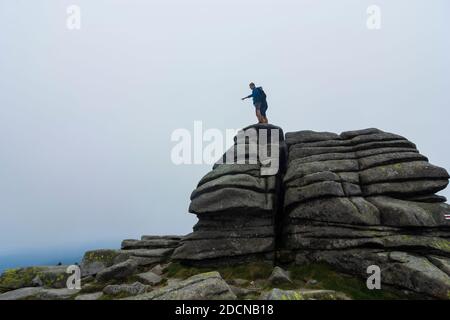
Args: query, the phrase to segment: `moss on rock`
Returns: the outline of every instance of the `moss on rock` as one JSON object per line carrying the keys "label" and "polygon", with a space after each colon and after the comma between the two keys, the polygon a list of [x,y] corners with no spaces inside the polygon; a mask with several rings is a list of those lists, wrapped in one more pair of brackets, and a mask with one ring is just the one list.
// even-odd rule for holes
{"label": "moss on rock", "polygon": [[118,254],[117,250],[107,249],[99,249],[101,250],[97,250],[87,251],[83,257],[83,261],[87,263],[96,262],[113,263],[115,258]]}
{"label": "moss on rock", "polygon": [[28,268],[7,269],[0,277],[0,289],[2,292],[21,288],[26,287],[30,287],[34,286],[32,281],[36,276],[43,268],[37,267],[26,267]]}
{"label": "moss on rock", "polygon": [[[292,279],[305,282],[303,287],[313,289],[333,290],[341,292],[353,299],[376,299],[380,300],[387,299],[410,299],[412,297],[405,294],[399,290],[392,288],[383,288],[379,290],[369,290],[366,285],[365,281],[362,279],[337,272],[330,265],[319,263],[312,263],[314,264],[300,265],[302,266],[293,265],[289,268]],[[318,281],[313,285],[307,281],[313,279]]]}
{"label": "moss on rock", "polygon": [[82,276],[94,275],[106,268],[114,264],[116,258],[119,254],[119,250],[105,249],[101,249],[95,250],[85,252],[84,256],[81,263]]}
{"label": "moss on rock", "polygon": [[38,267],[31,267],[12,269],[6,270],[0,277],[0,290],[7,291],[27,287],[41,286],[48,288],[65,288],[67,279],[71,275],[66,272],[66,266],[40,266]]}
{"label": "moss on rock", "polygon": [[272,264],[264,262],[254,262],[250,263],[233,266],[225,266],[216,268],[206,267],[198,267],[188,266],[178,263],[173,263],[165,270],[167,277],[184,279],[202,273],[213,271],[218,271],[224,279],[243,279],[248,280],[267,279],[270,275],[273,268]]}

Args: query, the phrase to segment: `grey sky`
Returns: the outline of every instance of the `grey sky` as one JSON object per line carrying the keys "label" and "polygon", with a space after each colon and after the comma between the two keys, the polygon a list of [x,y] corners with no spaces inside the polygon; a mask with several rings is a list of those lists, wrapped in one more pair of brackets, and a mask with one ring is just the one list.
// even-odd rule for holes
{"label": "grey sky", "polygon": [[[0,253],[50,246],[74,246],[87,243],[102,243],[145,234],[184,234],[190,232],[196,218],[187,213],[190,192],[211,166],[175,166],[170,162],[171,134],[177,128],[192,129],[194,120],[202,120],[205,128],[239,128],[255,122],[252,103],[239,101],[241,97],[248,94],[248,81],[262,85],[269,96],[268,120],[288,131],[307,129],[338,132],[369,127],[375,127],[403,135],[413,141],[432,163],[450,169],[450,89],[449,2],[445,0],[399,1],[326,1],[158,0],[34,1],[0,0]],[[366,8],[372,4],[378,4],[382,11],[382,28],[376,32],[366,29]],[[81,31],[69,31],[66,27],[66,6],[77,3],[81,8]],[[440,194],[450,197],[447,189]]]}

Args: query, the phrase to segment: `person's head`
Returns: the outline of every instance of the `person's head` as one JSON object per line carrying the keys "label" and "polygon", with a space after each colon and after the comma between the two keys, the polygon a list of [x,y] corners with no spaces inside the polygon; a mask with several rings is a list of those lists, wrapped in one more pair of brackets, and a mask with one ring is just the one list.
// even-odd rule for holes
{"label": "person's head", "polygon": [[252,81],[249,85],[250,89],[252,89],[252,91],[255,87],[255,85]]}

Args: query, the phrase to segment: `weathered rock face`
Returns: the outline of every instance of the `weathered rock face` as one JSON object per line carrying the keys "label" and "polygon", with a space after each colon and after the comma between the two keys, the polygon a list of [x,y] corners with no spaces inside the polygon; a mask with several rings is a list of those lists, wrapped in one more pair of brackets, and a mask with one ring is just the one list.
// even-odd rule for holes
{"label": "weathered rock face", "polygon": [[427,158],[419,153],[414,144],[400,136],[375,129],[358,130],[339,134],[302,131],[285,134],[289,150],[288,165],[283,181],[285,192],[282,246],[285,250],[283,257],[300,263],[324,261],[346,272],[367,277],[366,268],[374,264],[383,269],[380,281],[437,297],[447,298],[450,291],[449,265],[450,261],[450,221],[444,219],[444,214],[450,214],[450,206],[444,203],[445,199],[434,194],[447,186],[449,176],[446,170],[428,163]]}
{"label": "weathered rock face", "polygon": [[[382,269],[381,282],[436,297],[447,298],[450,291],[450,222],[443,217],[450,212],[445,198],[434,194],[447,186],[449,177],[447,170],[430,164],[427,158],[419,153],[414,144],[403,137],[376,129],[366,129],[339,134],[324,132],[302,131],[286,134],[286,141],[279,137],[280,169],[273,175],[261,176],[261,161],[254,164],[219,164],[201,180],[191,198],[190,211],[198,215],[199,221],[193,231],[174,252],[173,258],[190,263],[216,264],[221,261],[238,262],[253,258],[272,259],[280,263],[296,263],[325,262],[342,271],[367,278],[367,267],[376,264]],[[287,158],[283,158],[285,142],[288,148]],[[240,148],[237,138],[233,150]],[[256,153],[246,148],[247,154]],[[276,251],[278,258],[272,257]]]}
{"label": "weathered rock face", "polygon": [[283,290],[275,288],[270,291],[263,293],[260,298],[262,300],[349,300],[348,297],[341,293],[330,290]]}
{"label": "weathered rock face", "polygon": [[101,249],[86,252],[80,265],[82,273],[82,276],[87,276],[94,275],[114,265],[127,260],[130,259],[134,261],[140,266],[150,265],[167,261],[174,250],[179,244],[182,236],[153,236],[143,235],[140,240],[132,239],[127,239],[122,241],[121,250]]}
{"label": "weathered rock face", "polygon": [[128,300],[233,300],[237,298],[226,282],[222,278],[218,272],[207,272],[209,273],[198,274],[187,279],[151,292],[138,295],[127,299]]}
{"label": "weathered rock face", "polygon": [[123,261],[127,259],[133,260],[140,266],[152,265],[152,264],[164,262],[168,260],[175,249],[180,243],[182,237],[178,236],[153,236],[143,235],[140,240],[129,239],[122,241],[121,249],[119,252],[116,261]]}
{"label": "weathered rock face", "polygon": [[[123,240],[120,250],[96,250],[86,252],[80,267],[82,272],[82,291],[65,289],[67,279],[66,266],[20,268],[4,272],[0,277],[0,300],[35,299],[72,299],[89,300],[127,297],[139,300],[166,299],[227,299],[244,298],[281,299],[348,299],[358,287],[350,287],[345,294],[328,290],[325,279],[305,279],[302,272],[317,268],[335,279],[339,271],[367,280],[369,266],[379,266],[382,288],[392,288],[409,296],[450,299],[450,220],[445,220],[445,215],[450,215],[450,208],[444,197],[434,194],[447,186],[449,177],[445,169],[431,165],[426,157],[420,154],[413,143],[400,136],[375,129],[368,129],[337,134],[306,131],[288,133],[285,140],[281,129],[271,125],[256,125],[245,129],[255,133],[243,138],[238,135],[233,146],[222,158],[233,161],[214,165],[213,170],[203,177],[192,194],[190,209],[200,219],[189,236],[144,236],[139,240]],[[182,264],[217,266],[251,261],[262,260],[288,268],[289,272],[275,266],[270,277],[257,262],[238,267],[240,278],[246,265],[257,281],[224,278],[217,272],[198,274],[182,281],[178,276],[198,270]],[[260,133],[268,129],[268,144]],[[280,285],[289,286],[293,290],[279,290]]]}
{"label": "weathered rock face", "polygon": [[[213,170],[203,177],[191,196],[190,212],[196,214],[199,220],[194,227],[194,232],[184,238],[181,246],[176,249],[172,257],[187,263],[215,264],[220,262],[231,263],[256,259],[273,259],[275,244],[275,217],[279,203],[280,185],[280,164],[284,164],[284,138],[282,129],[276,126],[259,124],[245,128],[235,139],[235,145],[223,155],[222,161],[214,166]],[[249,136],[246,139],[242,138],[244,133]]]}
{"label": "weathered rock face", "polygon": [[103,293],[112,296],[116,296],[121,294],[125,294],[131,296],[132,296],[145,293],[147,289],[147,286],[139,282],[135,282],[131,284],[111,285],[109,285],[104,288],[103,289]]}
{"label": "weathered rock face", "polygon": [[96,280],[100,282],[106,282],[113,279],[125,279],[135,273],[138,268],[138,264],[132,259],[127,259],[129,260],[124,261],[111,266],[99,272],[96,276]]}
{"label": "weathered rock face", "polygon": [[0,277],[0,292],[12,290],[27,287],[34,287],[43,286],[49,288],[65,288],[67,279],[70,275],[66,273],[67,266],[40,266],[36,267],[31,267],[6,270]]}

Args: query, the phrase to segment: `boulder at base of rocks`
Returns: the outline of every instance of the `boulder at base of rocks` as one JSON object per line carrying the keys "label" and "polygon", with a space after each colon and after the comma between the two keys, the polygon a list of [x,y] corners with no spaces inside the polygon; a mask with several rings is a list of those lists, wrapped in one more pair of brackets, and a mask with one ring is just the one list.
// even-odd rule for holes
{"label": "boulder at base of rocks", "polygon": [[65,288],[67,289],[44,289],[38,292],[35,296],[37,300],[68,300],[74,298],[80,291],[81,290],[73,289],[69,289]]}
{"label": "boulder at base of rocks", "polygon": [[27,287],[31,287],[42,286],[50,288],[65,288],[67,279],[71,275],[67,273],[66,274],[67,266],[39,266],[35,267],[30,267],[6,270],[0,277],[0,291],[7,291]]}
{"label": "boulder at base of rocks", "polygon": [[266,300],[350,300],[345,294],[331,290],[283,290],[275,288],[268,292],[264,292],[259,299]]}
{"label": "boulder at base of rocks", "polygon": [[236,299],[236,295],[231,290],[227,283],[222,278],[219,273],[214,271],[200,274],[191,277],[187,279],[148,293],[129,298],[132,300],[225,300]]}
{"label": "boulder at base of rocks", "polygon": [[115,262],[115,258],[118,256],[119,252],[118,250],[102,249],[89,251],[85,253],[80,266],[83,277],[91,275],[95,275],[108,267],[112,266]]}
{"label": "boulder at base of rocks", "polygon": [[257,289],[251,289],[239,287],[233,285],[229,285],[230,287],[230,288],[235,295],[240,298],[244,298],[249,295],[257,294],[259,293]]}
{"label": "boulder at base of rocks", "polygon": [[29,299],[33,297],[39,292],[43,290],[43,288],[35,287],[24,287],[26,288],[22,288],[6,292],[7,293],[0,294],[0,300],[20,300]]}
{"label": "boulder at base of rocks", "polygon": [[101,298],[103,294],[102,292],[95,292],[93,293],[83,294],[76,296],[75,300],[97,300]]}
{"label": "boulder at base of rocks", "polygon": [[100,282],[105,282],[112,279],[122,279],[126,278],[134,273],[138,267],[138,264],[133,260],[130,259],[125,261],[111,266],[103,270],[96,275],[96,280]]}
{"label": "boulder at base of rocks", "polygon": [[160,276],[164,273],[164,271],[167,267],[169,265],[162,266],[161,264],[157,264],[159,265],[154,266],[150,271],[157,275],[161,275]]}
{"label": "boulder at base of rocks", "polygon": [[45,267],[41,269],[41,271],[37,273],[36,277],[31,281],[37,286],[41,286],[49,288],[66,288],[67,284],[66,285],[67,280],[71,273],[67,273],[67,266],[51,266],[49,267]]}
{"label": "boulder at base of rocks", "polygon": [[145,285],[139,282],[136,282],[132,284],[110,285],[106,286],[103,290],[103,293],[109,295],[113,296],[122,295],[131,296],[141,294],[145,292],[146,292],[148,286]]}
{"label": "boulder at base of rocks", "polygon": [[281,268],[277,266],[273,269],[272,273],[269,278],[270,283],[274,285],[278,285],[283,284],[292,283],[292,281],[289,276],[288,272]]}
{"label": "boulder at base of rocks", "polygon": [[392,251],[384,252],[379,249],[352,249],[350,250],[332,250],[316,251],[309,254],[310,259],[316,263],[325,263],[345,272],[352,273],[361,277],[367,277],[367,268],[372,265],[377,265],[383,270],[382,283],[393,286],[403,288],[418,293],[442,299],[449,299],[448,295],[450,291],[450,279],[448,275],[426,257],[412,253],[397,251]]}
{"label": "boulder at base of rocks", "polygon": [[149,271],[147,272],[138,274],[137,277],[139,280],[146,284],[154,286],[162,282],[162,277],[158,275],[151,271]]}

